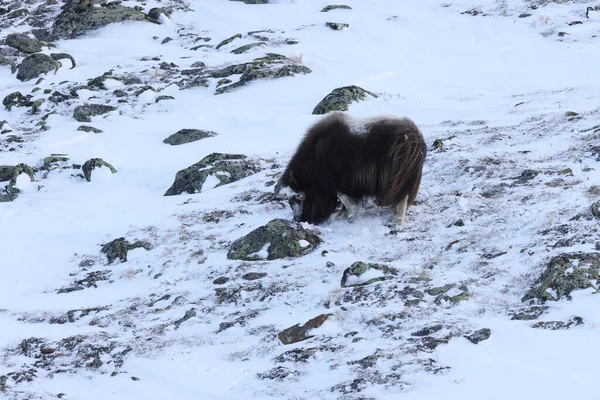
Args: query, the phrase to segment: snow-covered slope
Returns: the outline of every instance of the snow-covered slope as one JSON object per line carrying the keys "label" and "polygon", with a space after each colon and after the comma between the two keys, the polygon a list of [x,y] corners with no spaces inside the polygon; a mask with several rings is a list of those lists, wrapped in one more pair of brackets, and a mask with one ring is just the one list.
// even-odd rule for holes
{"label": "snow-covered slope", "polygon": [[[6,65],[0,65],[0,99],[16,92],[47,100],[32,112],[32,104],[0,109],[0,165],[25,164],[35,169],[35,183],[24,173],[17,178],[18,199],[0,204],[0,393],[12,399],[139,399],[357,399],[574,398],[594,398],[600,316],[597,293],[600,239],[591,204],[600,200],[600,59],[598,52],[600,11],[586,9],[596,4],[582,1],[491,1],[445,3],[429,0],[344,0],[349,9],[320,10],[332,3],[319,0],[277,0],[264,5],[222,0],[191,0],[186,3],[122,2],[127,7],[178,6],[158,24],[142,21],[115,23],[42,49],[42,53],[68,53],[77,61],[74,69],[65,58],[58,70],[22,83]],[[229,260],[226,254],[234,241],[274,219],[292,219],[288,204],[270,198],[274,183],[308,126],[323,116],[311,114],[315,106],[334,89],[354,84],[378,95],[351,103],[347,112],[355,116],[406,115],[423,130],[429,149],[417,203],[409,209],[406,224],[394,230],[384,224],[392,210],[369,205],[354,224],[337,217],[320,226],[303,225],[323,240],[317,249],[301,257],[254,261]],[[215,152],[247,155],[259,172],[218,187],[211,176],[200,193],[164,196],[179,172]],[[239,79],[241,73],[209,78],[192,88],[181,71],[199,68],[217,69],[254,60],[269,53],[281,54],[301,74],[258,80],[219,95],[214,91]],[[356,287],[341,287],[343,272],[357,261],[386,265],[390,279]],[[306,340],[284,345],[277,334],[324,314],[326,320]],[[102,246],[121,237],[141,245],[127,252],[127,261],[108,262]],[[184,128],[214,131],[218,135],[173,147],[162,140]],[[117,107],[84,123],[72,117],[76,107],[88,103]],[[0,37],[32,30],[27,15],[9,19],[5,14]],[[522,302],[545,270],[560,264],[567,269],[541,283],[550,283]],[[89,182],[79,176],[82,163],[99,157],[116,168],[95,167]],[[3,46],[2,55],[19,63],[26,55]],[[266,42],[238,55],[230,51],[257,41]],[[61,9],[48,1],[48,24]],[[325,22],[349,23],[342,31],[329,28]],[[23,4],[36,16],[40,2]],[[53,153],[69,159],[43,163]],[[239,33],[241,37],[216,49],[219,43]],[[546,292],[559,301],[540,301]],[[82,125],[97,128],[100,132],[78,130]],[[552,258],[568,254],[563,264]],[[22,7],[3,5],[10,12]]]}

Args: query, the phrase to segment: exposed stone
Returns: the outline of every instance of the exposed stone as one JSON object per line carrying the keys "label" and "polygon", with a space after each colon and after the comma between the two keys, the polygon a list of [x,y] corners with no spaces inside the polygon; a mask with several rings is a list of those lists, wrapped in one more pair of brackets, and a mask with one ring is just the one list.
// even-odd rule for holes
{"label": "exposed stone", "polygon": [[353,102],[365,100],[367,94],[377,99],[377,95],[362,88],[354,85],[351,86],[341,87],[334,90],[323,99],[313,110],[312,114],[325,114],[332,111],[347,111],[349,105]]}
{"label": "exposed stone", "polygon": [[465,335],[464,337],[474,344],[478,344],[480,342],[488,339],[491,335],[491,330],[487,328],[483,328],[476,331],[469,335]]}
{"label": "exposed stone", "polygon": [[85,7],[76,0],[69,0],[63,7],[62,11],[56,18],[51,30],[51,37],[53,40],[66,39],[72,39],[82,35],[86,32],[100,28],[113,23],[127,21],[149,21],[150,19],[143,13],[132,8],[113,3],[109,3],[102,7]]}
{"label": "exposed stone", "polygon": [[352,8],[350,6],[346,5],[328,5],[321,10],[321,12],[326,12],[337,9],[343,9],[352,10]]}
{"label": "exposed stone", "polygon": [[5,44],[27,54],[31,54],[39,52],[42,50],[42,43],[38,40],[34,38],[31,38],[25,34],[21,33],[14,33],[6,36],[5,40]]}
{"label": "exposed stone", "polygon": [[163,140],[163,143],[173,145],[180,145],[197,141],[203,139],[216,136],[218,134],[214,131],[195,129],[182,129]]}
{"label": "exposed stone", "polygon": [[10,66],[11,70],[11,73],[15,73],[17,71],[17,67],[15,63],[11,60],[8,58],[4,57],[0,57],[0,65],[6,65]]}
{"label": "exposed stone", "polygon": [[278,334],[279,340],[285,345],[291,344],[306,340],[315,336],[309,335],[309,331],[317,328],[321,326],[328,318],[332,314],[322,314],[301,325],[297,324],[293,326],[286,329]]}
{"label": "exposed stone", "polygon": [[236,54],[240,54],[244,53],[249,50],[255,47],[260,46],[264,46],[267,44],[264,42],[254,42],[256,43],[251,43],[237,48],[231,51],[231,53]]}
{"label": "exposed stone", "polygon": [[[393,278],[393,275],[398,274],[396,270],[383,264],[367,263],[358,261],[354,263],[344,271],[341,280],[341,287],[365,286],[377,282],[388,280]],[[369,277],[374,271],[377,276],[371,278],[365,281],[353,283],[349,282],[351,277],[358,279],[367,272],[369,272]]]}
{"label": "exposed stone", "polygon": [[568,329],[573,326],[583,325],[583,318],[576,316],[571,318],[570,318],[568,322],[560,321],[542,321],[535,323],[531,326],[532,328],[541,329],[555,330],[564,329]]}
{"label": "exposed stone", "polygon": [[5,97],[2,103],[7,110],[11,111],[12,107],[31,107],[33,104],[32,95],[24,95],[20,92],[13,92]]}
{"label": "exposed stone", "polygon": [[28,81],[36,78],[43,74],[53,71],[57,71],[60,66],[60,63],[47,54],[40,53],[36,53],[25,58],[18,67],[17,78],[22,81]]}
{"label": "exposed stone", "polygon": [[103,131],[97,128],[90,126],[82,125],[80,126],[79,126],[77,130],[79,131],[97,133],[102,133]]}
{"label": "exposed stone", "polygon": [[532,299],[537,299],[542,302],[549,301],[557,301],[563,297],[570,299],[570,295],[572,291],[590,288],[595,288],[594,283],[600,279],[600,253],[592,253],[575,252],[571,253],[567,253],[556,256],[551,259],[542,275],[537,279],[530,290],[522,299],[523,302]]}
{"label": "exposed stone", "polygon": [[98,104],[87,104],[76,107],[73,114],[73,118],[79,122],[91,122],[91,117],[101,115],[117,110],[117,107],[113,106]]}
{"label": "exposed stone", "polygon": [[232,42],[237,39],[241,39],[242,37],[242,35],[238,33],[224,40],[218,44],[215,48],[215,50],[217,50],[226,45],[231,43]]}
{"label": "exposed stone", "polygon": [[108,260],[108,264],[112,264],[118,257],[122,263],[127,262],[128,251],[138,248],[143,248],[148,251],[153,247],[147,242],[138,240],[133,243],[131,243],[124,238],[125,237],[121,237],[114,240],[103,245],[100,251],[105,254]]}
{"label": "exposed stone", "polygon": [[165,192],[165,196],[177,195],[186,192],[190,194],[201,192],[206,179],[210,176],[217,178],[218,182],[215,187],[234,182],[249,176],[261,170],[260,166],[256,161],[249,159],[244,155],[238,154],[234,154],[212,153],[197,163],[187,168],[177,172],[174,182],[170,188]]}
{"label": "exposed stone", "polygon": [[347,23],[330,22],[326,22],[326,26],[327,26],[334,30],[343,30],[344,28],[348,28],[350,25]]}
{"label": "exposed stone", "polygon": [[318,236],[306,230],[296,223],[281,219],[275,219],[264,225],[252,231],[245,236],[233,242],[227,254],[228,259],[246,260],[250,261],[264,259],[270,260],[302,256],[314,250],[322,241]]}
{"label": "exposed stone", "polygon": [[110,169],[111,173],[116,173],[117,171],[111,164],[106,162],[100,158],[93,158],[83,163],[82,170],[86,181],[91,182],[91,174],[92,170],[98,167],[104,166]]}

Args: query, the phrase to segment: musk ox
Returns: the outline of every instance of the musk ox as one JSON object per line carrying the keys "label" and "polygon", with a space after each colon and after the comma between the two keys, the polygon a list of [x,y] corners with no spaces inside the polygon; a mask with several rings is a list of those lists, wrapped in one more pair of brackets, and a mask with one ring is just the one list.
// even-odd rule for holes
{"label": "musk ox", "polygon": [[288,187],[296,193],[289,198],[294,220],[316,224],[324,222],[336,209],[339,200],[345,208],[349,223],[354,220],[359,210],[361,199],[374,198],[380,206],[395,206],[395,215],[391,218],[401,224],[404,220],[406,210],[414,201],[420,186],[423,167],[427,151],[423,136],[414,122],[407,118],[385,117],[358,119],[341,112],[336,112],[328,115],[309,128],[275,187],[275,196],[284,187]]}

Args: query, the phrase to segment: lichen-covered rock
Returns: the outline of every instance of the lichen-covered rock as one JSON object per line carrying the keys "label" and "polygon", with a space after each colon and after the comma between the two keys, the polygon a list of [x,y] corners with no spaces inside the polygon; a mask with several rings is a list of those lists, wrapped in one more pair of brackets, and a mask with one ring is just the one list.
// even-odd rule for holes
{"label": "lichen-covered rock", "polygon": [[334,30],[343,30],[344,28],[348,28],[350,25],[348,23],[330,22],[326,22],[326,26]]}
{"label": "lichen-covered rock", "polygon": [[43,74],[53,71],[57,71],[60,66],[60,63],[49,55],[41,53],[35,53],[25,58],[18,67],[17,78],[22,81],[27,81],[38,77]]}
{"label": "lichen-covered rock", "polygon": [[343,9],[352,10],[352,8],[350,6],[346,5],[328,5],[321,10],[321,12],[326,12],[337,9]]}
{"label": "lichen-covered rock", "polygon": [[108,260],[108,264],[112,264],[118,257],[122,263],[127,262],[127,257],[128,251],[138,248],[143,248],[148,251],[152,249],[151,245],[147,242],[138,240],[133,243],[131,243],[124,238],[125,237],[121,237],[114,240],[103,245],[100,251],[105,254]]}
{"label": "lichen-covered rock", "polygon": [[193,165],[177,172],[175,179],[172,185],[164,194],[166,196],[178,195],[185,192],[192,194],[201,192],[204,184],[209,176],[217,177],[218,183],[213,187],[216,187],[234,182],[247,177],[260,171],[261,167],[255,160],[249,159],[245,155],[239,154],[234,154],[212,153]]}
{"label": "lichen-covered rock", "polygon": [[108,163],[101,158],[93,158],[83,163],[82,170],[86,181],[91,182],[91,174],[92,170],[98,167],[104,166],[110,169],[111,173],[115,173],[118,171],[109,163]]}
{"label": "lichen-covered rock", "polygon": [[309,339],[313,337],[313,335],[309,335],[310,330],[318,328],[332,315],[330,314],[323,314],[311,319],[304,324],[303,325],[297,324],[284,330],[278,334],[279,340],[285,345],[296,343],[302,341]]}
{"label": "lichen-covered rock", "polygon": [[98,104],[87,104],[76,107],[73,114],[73,118],[79,122],[91,122],[91,117],[101,115],[117,110],[117,107],[113,106]]}
{"label": "lichen-covered rock", "polygon": [[584,324],[583,317],[575,316],[571,318],[567,322],[563,321],[542,321],[532,324],[531,327],[537,329],[557,330],[564,329],[568,329],[572,327],[572,326],[576,326]]}
{"label": "lichen-covered rock", "polygon": [[270,260],[302,256],[314,250],[322,241],[318,236],[313,233],[306,230],[296,223],[281,219],[275,219],[264,225],[252,231],[245,236],[233,242],[227,254],[227,259],[246,260],[250,261],[265,259]]}
{"label": "lichen-covered rock", "polygon": [[56,18],[51,30],[51,37],[53,40],[66,39],[73,39],[89,31],[97,29],[113,23],[127,21],[150,21],[150,19],[143,13],[132,8],[126,7],[118,4],[110,3],[102,7],[94,7],[86,8],[80,7],[78,0],[69,0],[63,7],[62,11]]}
{"label": "lichen-covered rock", "polygon": [[358,261],[354,263],[343,272],[341,283],[341,287],[365,286],[377,282],[388,280],[393,278],[393,275],[398,274],[396,270],[386,265],[373,263],[366,263]]}
{"label": "lichen-covered rock", "polygon": [[244,2],[242,3],[249,4],[268,4],[269,2],[269,0],[229,0],[231,1]]}
{"label": "lichen-covered rock", "polygon": [[13,92],[5,97],[2,103],[7,110],[11,111],[12,107],[31,107],[33,104],[32,95],[24,95],[20,92]]}
{"label": "lichen-covered rock", "polygon": [[484,328],[476,331],[468,335],[463,336],[468,340],[474,344],[478,344],[482,341],[489,339],[491,335],[491,330],[488,328]]}
{"label": "lichen-covered rock", "polygon": [[17,67],[15,63],[11,60],[8,58],[4,57],[0,57],[0,65],[6,65],[10,66],[11,70],[11,73],[15,73],[17,71]]}
{"label": "lichen-covered rock", "polygon": [[358,86],[353,85],[338,88],[334,90],[323,99],[313,110],[312,114],[318,115],[325,114],[332,111],[347,111],[349,105],[353,102],[361,101],[365,99],[367,95],[377,98],[377,95]]}
{"label": "lichen-covered rock", "polygon": [[217,50],[226,45],[232,42],[237,39],[241,39],[242,37],[242,35],[238,33],[224,40],[218,44],[215,48]]}
{"label": "lichen-covered rock", "polygon": [[543,303],[546,301],[557,301],[563,297],[570,299],[572,291],[590,288],[595,288],[594,283],[600,279],[600,253],[592,253],[574,252],[559,255],[552,258],[542,275],[537,279],[528,292],[522,299],[523,302],[532,299],[536,299]]}
{"label": "lichen-covered rock", "polygon": [[231,51],[231,53],[236,54],[240,54],[244,53],[249,50],[255,47],[260,46],[264,46],[267,44],[264,42],[254,42],[256,43],[251,43],[237,48]]}
{"label": "lichen-covered rock", "polygon": [[216,136],[218,134],[214,131],[195,129],[182,129],[163,140],[163,143],[173,145],[180,145],[197,141],[203,139]]}
{"label": "lichen-covered rock", "polygon": [[97,133],[102,133],[103,131],[97,128],[90,126],[84,125],[80,125],[77,130],[79,131]]}
{"label": "lichen-covered rock", "polygon": [[14,33],[6,36],[5,40],[5,44],[20,51],[27,54],[31,54],[39,52],[42,50],[42,43],[38,40],[34,38],[31,38],[25,34],[21,33]]}
{"label": "lichen-covered rock", "polygon": [[[297,74],[307,74],[312,72],[308,67],[301,65],[282,55],[274,53],[268,53],[263,56],[246,63],[229,65],[224,67],[211,69],[203,67],[182,71],[181,74],[190,78],[185,78],[178,82],[178,86],[183,89],[199,86],[209,87],[209,78],[220,79],[219,86],[215,91],[215,95],[225,93],[246,85],[254,80],[261,79],[287,77],[295,76]],[[222,86],[232,80],[224,81],[221,78],[227,78],[233,75],[241,75],[238,81],[225,86]]]}

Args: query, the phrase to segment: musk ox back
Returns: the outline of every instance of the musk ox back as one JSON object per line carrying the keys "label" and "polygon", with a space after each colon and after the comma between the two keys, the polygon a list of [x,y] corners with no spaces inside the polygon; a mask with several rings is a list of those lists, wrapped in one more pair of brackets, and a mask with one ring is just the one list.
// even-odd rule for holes
{"label": "musk ox back", "polygon": [[395,218],[401,223],[404,219],[406,208],[413,203],[419,189],[427,149],[422,134],[413,121],[407,118],[381,117],[366,119],[356,119],[338,111],[328,115],[309,128],[274,189],[277,195],[282,187],[288,187],[297,194],[289,199],[295,220],[317,224],[326,220],[336,209],[339,199],[348,212],[349,221],[353,220],[359,208],[360,199],[373,196],[381,206],[395,206]]}

